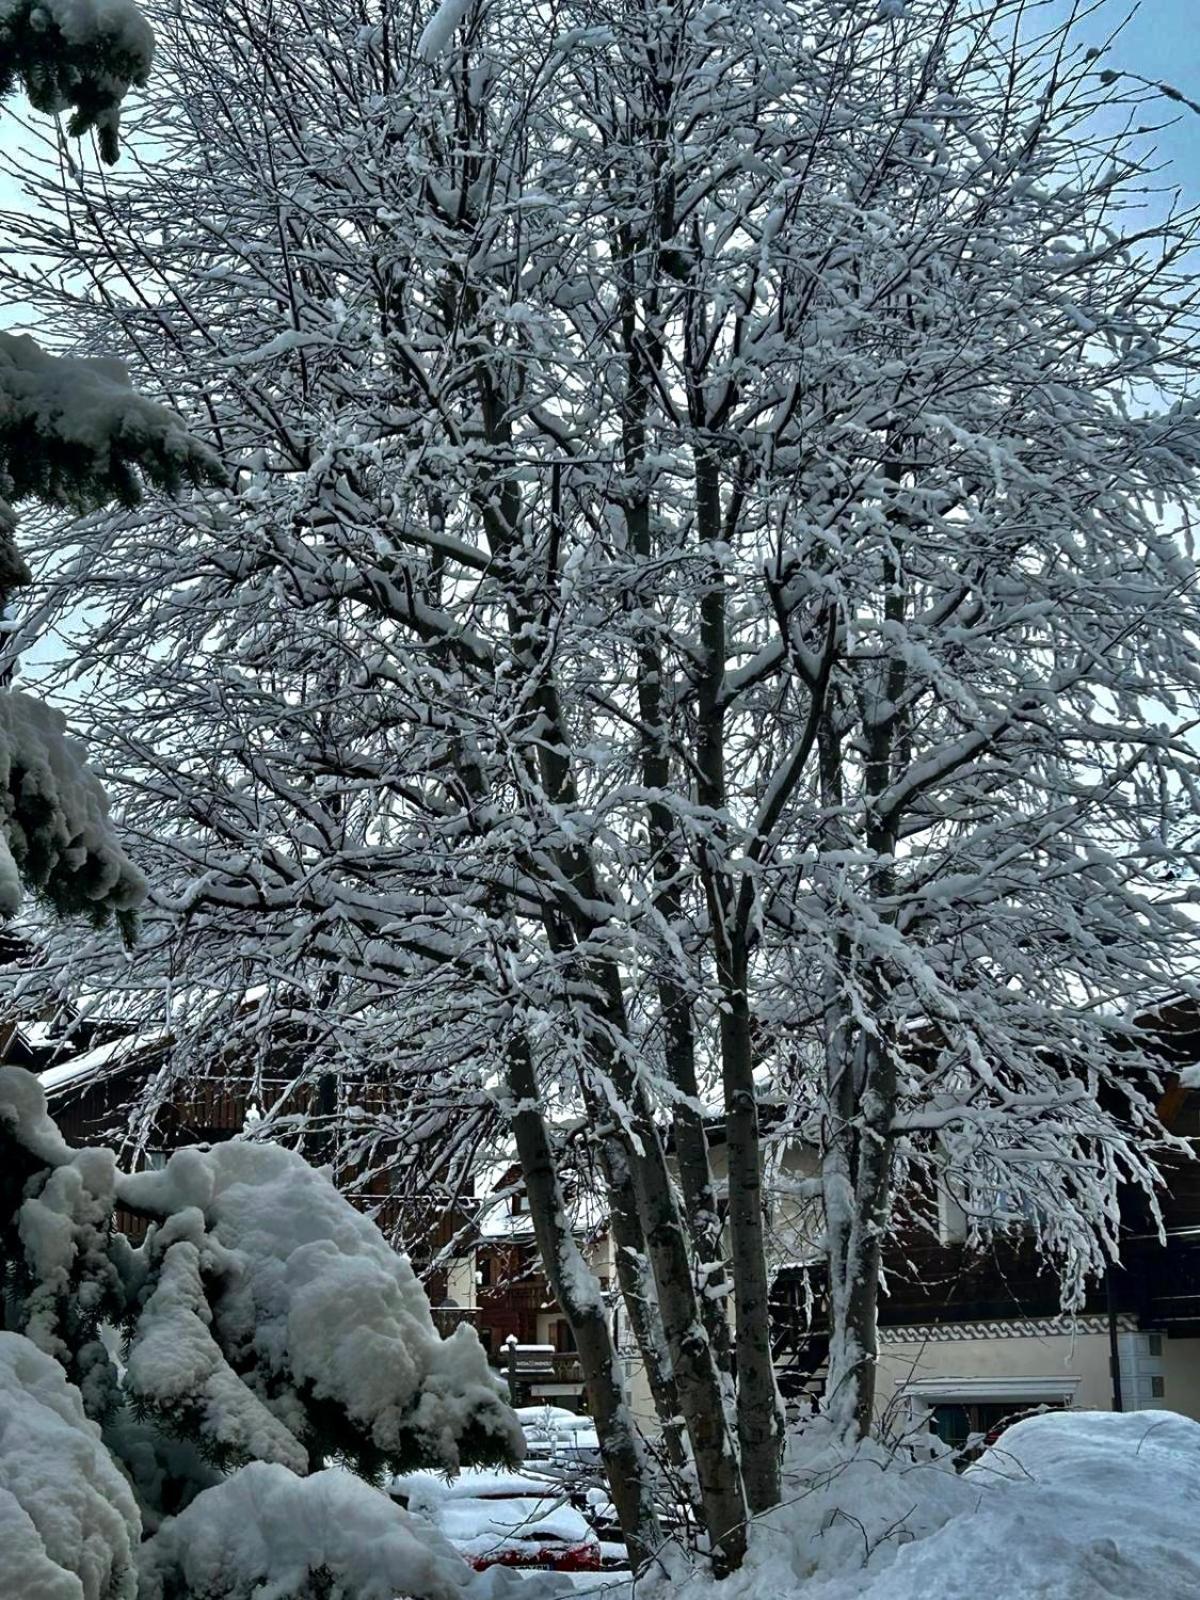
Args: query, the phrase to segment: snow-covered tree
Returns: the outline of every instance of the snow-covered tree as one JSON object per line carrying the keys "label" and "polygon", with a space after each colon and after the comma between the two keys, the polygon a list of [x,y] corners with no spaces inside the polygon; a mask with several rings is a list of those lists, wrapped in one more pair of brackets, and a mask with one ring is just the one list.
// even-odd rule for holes
{"label": "snow-covered tree", "polygon": [[[1200,452],[1194,405],[1194,216],[1155,195],[1133,133],[1106,134],[1098,113],[1130,102],[1068,25],[1038,32],[1024,0],[927,0],[867,9],[832,0],[528,7],[321,2],[296,11],[185,0],[158,21],[161,56],[143,120],[155,154],[101,186],[62,187],[53,160],[26,177],[42,204],[23,237],[62,270],[38,286],[48,323],[116,317],[158,384],[211,421],[211,442],[238,467],[236,491],[91,518],[73,557],[45,548],[43,620],[88,595],[89,730],[115,771],[157,896],[143,952],[120,981],[149,1007],[182,992],[201,1038],[262,991],[255,1015],[312,1025],[319,1072],[338,1060],[347,1115],[367,1062],[421,1109],[410,1127],[466,1149],[489,1105],[510,1122],[549,1279],[576,1333],[620,1515],[637,1555],[657,1542],[645,1457],[630,1430],[604,1297],[574,1248],[559,1170],[585,1140],[609,1201],[624,1299],[665,1421],[679,1421],[715,1553],[736,1565],[746,1516],[778,1496],[780,1419],[770,1360],[758,1094],[768,1077],[794,1093],[796,1130],[818,1147],[833,1321],[830,1407],[849,1429],[870,1421],[880,1242],[897,1210],[947,1183],[979,1213],[1019,1190],[1071,1294],[1114,1244],[1119,1184],[1149,1181],[1147,1058],[1125,1016],[1182,977],[1190,942],[1197,608],[1185,538]],[[726,1118],[729,1194],[716,1197],[703,1114],[716,1103]],[[99,944],[75,957],[74,973],[113,973]]]}
{"label": "snow-covered tree", "polygon": [[[345,1475],[319,1471],[331,1456],[369,1478],[421,1464],[452,1473],[465,1463],[513,1460],[524,1449],[520,1431],[472,1329],[441,1339],[413,1270],[329,1182],[295,1153],[266,1144],[235,1143],[177,1152],[162,1170],[122,1173],[109,1149],[71,1149],[51,1119],[37,1078],[18,1069],[0,1068],[0,1282],[7,1333],[0,1337],[6,1448],[0,1479],[0,1522],[12,1531],[17,1563],[55,1563],[80,1577],[94,1600],[130,1595],[141,1529],[155,1536],[141,1563],[155,1574],[149,1594],[178,1593],[171,1572],[202,1570],[219,1544],[223,1563],[203,1592],[247,1596],[282,1563],[314,1574],[329,1566],[356,1600],[399,1591],[436,1598],[460,1591],[468,1573],[452,1552],[413,1528],[380,1493]],[[153,1220],[135,1247],[117,1225],[117,1209]],[[293,1515],[305,1519],[307,1544],[296,1532],[280,1547],[282,1528]],[[372,1529],[383,1541],[378,1551],[361,1544]],[[61,1479],[54,1495],[42,1492],[49,1473]],[[9,1405],[21,1420],[10,1439]]]}
{"label": "snow-covered tree", "polygon": [[[141,497],[140,478],[173,492],[184,482],[213,482],[222,475],[212,450],[187,433],[175,414],[135,393],[122,363],[107,357],[81,359],[47,353],[30,336],[0,331],[0,605],[31,576],[15,541],[15,504],[31,500],[45,506],[84,512],[112,502],[135,505]],[[23,888],[31,889],[60,914],[83,912],[102,922],[115,913],[124,926],[145,890],[140,873],[127,860],[108,823],[104,794],[77,746],[63,737],[64,719],[31,696],[7,690],[0,697],[0,916],[13,916]],[[120,105],[129,88],[146,82],[153,52],[153,31],[133,0],[0,0],[0,101],[19,85],[37,110],[55,113],[72,108],[67,132],[77,137],[94,130],[104,161],[117,160]]]}

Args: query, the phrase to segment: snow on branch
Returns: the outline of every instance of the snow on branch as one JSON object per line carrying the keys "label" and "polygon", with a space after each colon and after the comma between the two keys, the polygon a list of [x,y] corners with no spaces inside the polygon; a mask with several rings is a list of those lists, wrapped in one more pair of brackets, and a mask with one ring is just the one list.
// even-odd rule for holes
{"label": "snow on branch", "polygon": [[[191,436],[175,413],[139,395],[131,386],[125,366],[113,359],[80,359],[48,354],[29,336],[0,333],[0,487],[11,501],[29,498],[83,512],[115,501],[129,507],[142,498],[140,477],[173,494],[187,481],[194,484],[223,482],[224,473],[216,454]],[[11,523],[11,514],[0,508],[0,522]]]}
{"label": "snow on branch", "polygon": [[0,1332],[0,1427],[4,1443],[0,1455],[0,1548],[3,1552],[3,1590],[6,1595],[62,1600],[132,1600],[137,1592],[136,1556],[142,1523],[130,1486],[101,1441],[99,1427],[86,1416],[79,1391],[68,1383],[62,1368],[28,1339],[16,1333]]}
{"label": "snow on branch", "polygon": [[118,157],[120,104],[131,87],[146,84],[153,56],[154,34],[139,8],[129,0],[0,0],[0,99],[20,82],[35,109],[52,114],[73,107],[68,130],[76,138],[95,128],[103,159],[112,164]]}
{"label": "snow on branch", "polygon": [[111,826],[104,790],[76,743],[65,736],[66,722],[62,713],[25,694],[11,691],[0,694],[0,916],[12,917],[21,905],[23,886],[32,889],[62,915],[84,912],[100,923],[113,914],[127,918],[145,896],[145,879],[125,854]]}
{"label": "snow on branch", "polygon": [[472,0],[442,0],[422,32],[418,41],[417,52],[420,59],[431,64],[449,49],[455,31],[470,11]]}

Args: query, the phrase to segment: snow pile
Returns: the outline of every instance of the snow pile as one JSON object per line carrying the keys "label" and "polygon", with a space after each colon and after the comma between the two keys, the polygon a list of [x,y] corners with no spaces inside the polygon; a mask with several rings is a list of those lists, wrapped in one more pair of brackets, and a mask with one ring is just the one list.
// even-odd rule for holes
{"label": "snow pile", "polygon": [[0,1593],[21,1600],[132,1600],[136,1592],[135,1552],[140,1535],[140,1522],[132,1491],[100,1441],[99,1429],[85,1416],[79,1392],[68,1384],[60,1366],[19,1334],[0,1334]]}
{"label": "snow pile", "polygon": [[873,1445],[848,1453],[837,1471],[837,1449],[827,1445],[827,1472],[814,1459],[788,1483],[788,1494],[798,1496],[755,1524],[745,1568],[717,1587],[705,1576],[669,1588],[671,1600],[813,1600],[1022,1600],[1193,1600],[1200,1592],[1200,1556],[1192,1548],[1196,1513],[1200,1503],[1200,1425],[1168,1412],[1100,1413],[1046,1413],[1015,1425],[957,1482],[936,1458],[888,1463]]}
{"label": "snow pile", "polygon": [[[143,1301],[128,1378],[144,1397],[174,1404],[202,1390],[213,1403],[201,1423],[228,1437],[263,1420],[229,1413],[230,1390],[222,1372],[214,1366],[204,1316],[211,1306],[213,1336],[248,1393],[263,1400],[300,1451],[308,1402],[332,1402],[379,1457],[402,1464],[415,1458],[456,1471],[466,1455],[495,1460],[520,1457],[523,1439],[472,1329],[463,1326],[443,1341],[433,1323],[423,1290],[407,1261],[392,1250],[372,1222],[352,1207],[325,1176],[288,1149],[233,1141],[210,1150],[182,1149],[161,1170],[120,1177],[117,1190],[123,1202],[170,1220],[149,1234],[141,1255],[155,1288]],[[270,1458],[293,1463],[278,1433]]]}
{"label": "snow pile", "polygon": [[383,1494],[346,1472],[330,1469],[302,1479],[278,1465],[255,1463],[198,1496],[181,1515],[167,1520],[141,1551],[139,1600],[176,1600],[199,1595],[208,1600],[261,1600],[276,1596],[294,1600],[315,1600],[333,1593],[345,1600],[393,1600],[398,1594],[418,1600],[456,1600],[467,1588],[470,1575],[461,1558],[432,1530],[413,1520]]}
{"label": "snow pile", "polygon": [[147,83],[155,41],[149,24],[132,0],[0,0],[0,98],[8,92],[19,77],[34,108],[51,114],[75,107],[68,131],[75,137],[95,128],[104,160],[114,162],[118,152],[119,106],[130,87]]}
{"label": "snow pile", "polygon": [[817,1418],[791,1439],[785,1459],[781,1507],[756,1522],[752,1563],[765,1559],[774,1567],[785,1563],[790,1582],[797,1583],[860,1568],[868,1550],[876,1567],[885,1565],[903,1544],[925,1538],[975,1505],[978,1496],[955,1471],[948,1453],[931,1436],[923,1436],[907,1446],[891,1449],[872,1439],[848,1444],[826,1418]]}
{"label": "snow pile", "polygon": [[128,914],[142,901],[146,886],[141,872],[129,861],[109,822],[107,801],[99,780],[87,765],[80,747],[65,735],[66,723],[62,713],[26,694],[0,691],[0,917],[13,917],[21,904],[23,884],[30,886],[62,914],[84,911],[101,921],[112,913]]}

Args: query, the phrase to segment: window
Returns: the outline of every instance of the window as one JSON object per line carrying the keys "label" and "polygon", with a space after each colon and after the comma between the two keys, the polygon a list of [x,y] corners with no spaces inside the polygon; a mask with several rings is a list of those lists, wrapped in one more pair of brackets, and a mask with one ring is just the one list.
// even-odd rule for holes
{"label": "window", "polygon": [[[993,1442],[1001,1423],[1045,1403],[1037,1401],[1017,1401],[974,1403],[941,1403],[933,1407],[930,1420],[931,1428],[942,1442],[954,1450],[961,1449],[970,1437],[982,1435],[989,1443]],[[1060,1405],[1053,1405],[1051,1409],[1060,1409]]]}
{"label": "window", "polygon": [[1160,1375],[1152,1375],[1150,1381],[1152,1398],[1163,1398],[1165,1395],[1165,1379]]}
{"label": "window", "polygon": [[1161,1358],[1163,1351],[1163,1344],[1162,1335],[1157,1333],[1151,1333],[1147,1336],[1148,1340],[1148,1356],[1155,1358]]}
{"label": "window", "polygon": [[554,1342],[557,1353],[562,1354],[574,1353],[577,1348],[573,1332],[569,1323],[565,1318],[561,1318],[556,1321],[554,1328]]}

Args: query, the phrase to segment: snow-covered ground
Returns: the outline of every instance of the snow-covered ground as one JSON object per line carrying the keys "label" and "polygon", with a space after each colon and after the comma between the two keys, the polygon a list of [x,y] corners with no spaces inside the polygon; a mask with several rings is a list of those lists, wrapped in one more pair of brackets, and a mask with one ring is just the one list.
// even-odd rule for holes
{"label": "snow-covered ground", "polygon": [[[789,1502],[755,1524],[748,1561],[741,1572],[717,1585],[708,1576],[674,1572],[636,1585],[636,1600],[1195,1600],[1200,1594],[1200,1550],[1194,1538],[1200,1506],[1200,1426],[1171,1412],[1150,1411],[1121,1415],[1088,1412],[1044,1414],[1013,1426],[966,1474],[957,1475],[945,1460],[900,1460],[871,1444],[850,1455],[827,1444],[796,1448],[789,1464]],[[635,1600],[628,1575],[603,1573],[531,1574],[540,1600],[586,1592],[612,1600]]]}

